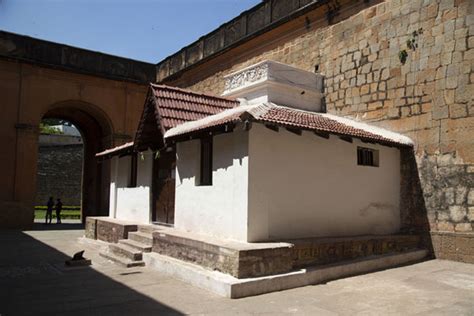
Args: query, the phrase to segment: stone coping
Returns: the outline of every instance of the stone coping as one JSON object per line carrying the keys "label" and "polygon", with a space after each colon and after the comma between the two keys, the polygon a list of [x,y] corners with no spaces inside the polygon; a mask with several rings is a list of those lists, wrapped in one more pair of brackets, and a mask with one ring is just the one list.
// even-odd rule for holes
{"label": "stone coping", "polygon": [[154,64],[85,49],[39,39],[0,30],[0,58],[7,58],[13,60],[17,60],[36,65],[62,70],[101,77],[114,80],[125,81],[141,84],[145,84],[155,81],[156,68]]}
{"label": "stone coping", "polygon": [[355,241],[360,241],[372,239],[382,240],[385,239],[391,239],[399,237],[404,238],[412,236],[420,236],[417,234],[411,234],[395,233],[397,234],[375,235],[362,235],[352,236],[330,237],[311,237],[307,238],[287,239],[284,241],[292,244],[313,243],[329,243],[329,242],[333,243]]}
{"label": "stone coping", "polygon": [[474,238],[474,232],[460,232],[442,231],[431,231],[430,234],[433,235],[447,235],[455,237],[463,237]]}
{"label": "stone coping", "polygon": [[136,222],[124,220],[117,219],[103,216],[98,216],[96,217],[92,216],[88,216],[87,219],[95,220],[99,221],[103,221],[112,223],[126,226],[128,225],[139,226],[143,226]]}
{"label": "stone coping", "polygon": [[209,244],[214,245],[220,247],[227,248],[239,251],[258,250],[266,249],[289,248],[293,247],[293,244],[285,242],[273,242],[251,243],[242,242],[230,240],[225,240],[210,236],[199,234],[183,231],[173,228],[162,226],[152,225],[158,227],[152,234],[163,234],[195,241]]}
{"label": "stone coping", "polygon": [[177,76],[182,72],[215,56],[233,48],[255,37],[271,30],[314,9],[324,5],[327,1],[315,0],[283,1],[282,0],[266,0],[243,12],[238,16],[224,24],[168,57],[161,61],[157,65],[157,81],[163,81]]}

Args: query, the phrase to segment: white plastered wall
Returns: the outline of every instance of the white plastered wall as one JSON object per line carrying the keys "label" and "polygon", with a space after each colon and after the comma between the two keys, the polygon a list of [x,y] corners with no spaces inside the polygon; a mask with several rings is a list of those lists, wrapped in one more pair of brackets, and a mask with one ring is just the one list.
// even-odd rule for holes
{"label": "white plastered wall", "polygon": [[150,222],[150,198],[152,178],[152,166],[154,157],[151,151],[142,153],[143,160],[139,155],[137,162],[137,186],[132,188],[128,186],[131,174],[131,156],[119,157],[112,157],[110,196],[110,205],[109,216],[113,218],[132,221],[147,224]]}
{"label": "white plastered wall", "polygon": [[239,129],[232,133],[218,135],[213,138],[213,186],[198,186],[198,179],[200,172],[200,140],[181,142],[177,144],[177,165],[175,215],[175,227],[182,230],[205,234],[220,238],[247,241],[247,207],[248,185],[248,133]]}
{"label": "white plastered wall", "polygon": [[[317,136],[313,133],[304,132],[300,137],[281,128],[279,132],[272,131],[259,124],[254,124],[250,131],[249,144],[249,222],[248,241],[258,241],[278,239],[324,236],[343,236],[396,233],[400,226],[399,206],[400,174],[400,154],[398,149],[360,142],[356,140],[352,143],[345,142],[336,136],[325,139]],[[379,167],[357,166],[357,146],[379,149]]]}

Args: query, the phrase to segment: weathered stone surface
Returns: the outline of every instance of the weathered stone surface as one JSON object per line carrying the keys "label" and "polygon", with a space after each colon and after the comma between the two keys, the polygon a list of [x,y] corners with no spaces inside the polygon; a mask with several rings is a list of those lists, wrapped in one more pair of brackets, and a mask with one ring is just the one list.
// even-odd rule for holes
{"label": "weathered stone surface", "polygon": [[220,243],[217,241],[206,241],[181,236],[174,234],[157,231],[153,233],[153,244],[152,251],[182,260],[195,263],[204,267],[214,270],[220,271],[238,278],[242,278],[262,276],[288,272],[292,270],[293,264],[291,254],[291,246],[274,247],[255,249],[244,249],[237,247],[233,247],[224,242]]}
{"label": "weathered stone surface", "polygon": [[86,238],[95,239],[93,240],[97,239],[97,219],[93,217],[88,217],[86,218],[85,227],[85,236]]}
{"label": "weathered stone surface", "polygon": [[294,244],[293,253],[294,267],[298,268],[323,264],[327,264],[347,260],[351,260],[368,256],[386,254],[400,252],[417,249],[422,246],[421,237],[418,235],[389,235],[385,236],[365,236],[345,238],[319,238],[311,239],[291,240],[290,242]]}
{"label": "weathered stone surface", "polygon": [[468,205],[474,205],[474,188],[473,188],[469,190],[469,195],[468,193],[467,201]]}
{"label": "weathered stone surface", "polygon": [[86,228],[87,234],[92,237],[92,232],[93,228],[92,224],[95,220],[95,239],[113,243],[117,243],[121,239],[125,239],[128,237],[128,233],[131,232],[137,231],[138,228],[137,225],[108,218],[109,217],[88,217],[86,220],[86,226],[89,222],[89,228]]}
{"label": "weathered stone surface", "polygon": [[466,211],[464,207],[456,205],[457,206],[450,206],[449,209],[450,214],[451,218],[454,222],[458,222],[464,219],[465,214],[466,216]]}
{"label": "weathered stone surface", "polygon": [[55,200],[60,197],[63,205],[80,206],[81,202],[81,191],[83,155],[84,148],[81,143],[76,145],[66,145],[44,146],[39,146],[38,159],[37,184],[36,205],[45,205],[51,195]]}
{"label": "weathered stone surface", "polygon": [[474,233],[466,233],[460,232],[456,233],[444,232],[431,232],[431,238],[435,252],[437,257],[442,259],[455,260],[464,262],[469,263],[474,263]]}

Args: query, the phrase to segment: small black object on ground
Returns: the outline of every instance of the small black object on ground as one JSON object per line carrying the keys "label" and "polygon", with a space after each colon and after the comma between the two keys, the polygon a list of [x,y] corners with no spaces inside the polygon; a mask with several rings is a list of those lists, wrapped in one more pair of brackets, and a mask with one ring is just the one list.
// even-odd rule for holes
{"label": "small black object on ground", "polygon": [[65,265],[71,267],[82,266],[86,266],[91,265],[91,260],[83,257],[84,251],[84,250],[78,252],[73,255],[72,259],[68,260],[65,261]]}

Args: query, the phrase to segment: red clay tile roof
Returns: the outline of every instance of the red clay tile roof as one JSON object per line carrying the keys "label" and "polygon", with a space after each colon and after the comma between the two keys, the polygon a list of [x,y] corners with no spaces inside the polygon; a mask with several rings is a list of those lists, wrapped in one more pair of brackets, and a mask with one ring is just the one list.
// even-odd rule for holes
{"label": "red clay tile roof", "polygon": [[179,136],[190,135],[196,132],[221,126],[227,123],[234,123],[243,121],[243,118],[258,122],[278,125],[284,127],[323,132],[343,136],[359,138],[363,140],[392,145],[412,145],[412,141],[406,136],[350,119],[339,117],[331,114],[311,112],[281,106],[271,103],[265,103],[257,105],[244,105],[192,122],[186,123],[169,130],[165,134],[165,139],[170,139]]}
{"label": "red clay tile roof", "polygon": [[98,153],[94,156],[99,157],[111,156],[119,154],[123,152],[125,152],[133,147],[134,143],[133,142],[129,142],[124,144],[111,148]]}
{"label": "red clay tile roof", "polygon": [[[152,141],[163,142],[159,132],[154,132],[158,130],[164,133],[168,130],[183,123],[196,120],[230,109],[239,105],[239,101],[229,98],[216,96],[164,85],[150,84],[149,96],[146,101],[142,115],[136,134],[135,142],[125,144],[124,147],[120,146],[95,154],[99,157],[106,157],[120,154],[125,150],[136,146],[140,147],[143,144],[147,145]],[[153,134],[149,133],[153,130]]]}
{"label": "red clay tile roof", "polygon": [[233,99],[223,97],[219,97],[207,94],[194,92],[174,87],[164,85],[150,84],[154,98],[157,111],[161,120],[162,127],[165,131],[185,122],[192,121],[230,109],[239,105],[239,102]]}

